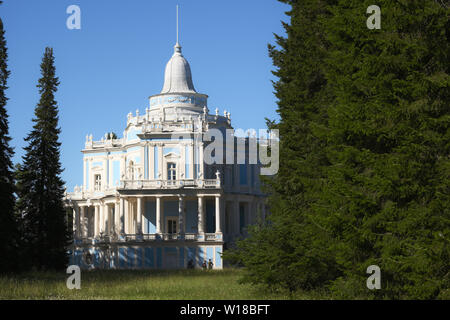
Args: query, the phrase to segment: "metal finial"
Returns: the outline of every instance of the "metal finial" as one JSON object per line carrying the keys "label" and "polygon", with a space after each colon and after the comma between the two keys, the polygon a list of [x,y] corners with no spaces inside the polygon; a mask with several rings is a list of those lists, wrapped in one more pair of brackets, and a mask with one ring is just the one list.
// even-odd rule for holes
{"label": "metal finial", "polygon": [[179,42],[179,15],[178,10],[179,6],[177,4],[176,7],[176,21],[177,19],[176,23],[177,35],[177,39],[176,43],[178,44]]}

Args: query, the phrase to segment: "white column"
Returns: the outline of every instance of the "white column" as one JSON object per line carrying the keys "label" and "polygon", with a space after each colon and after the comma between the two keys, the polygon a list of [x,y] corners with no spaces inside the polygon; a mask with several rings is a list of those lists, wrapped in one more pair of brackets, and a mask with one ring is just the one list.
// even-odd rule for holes
{"label": "white column", "polygon": [[156,233],[158,234],[162,233],[161,230],[162,223],[161,222],[161,197],[156,197]]}
{"label": "white column", "polygon": [[85,207],[83,206],[81,207],[80,208],[80,224],[79,222],[80,229],[80,233],[79,234],[81,238],[85,237],[84,228],[85,220],[84,222],[85,212]]}
{"label": "white column", "polygon": [[178,214],[179,218],[179,232],[180,234],[184,234],[185,232],[185,226],[184,219],[185,221],[184,212],[184,198],[185,197],[181,196],[179,198],[179,210]]}
{"label": "white column", "polygon": [[105,204],[104,207],[104,233],[109,235],[110,233],[110,217],[111,209],[109,205]]}
{"label": "white column", "polygon": [[141,226],[141,234],[144,234],[145,232],[144,216],[146,208],[145,205],[146,207],[146,199],[147,198],[143,197],[142,202],[142,207],[141,211],[142,209]]}
{"label": "white column", "polygon": [[190,163],[189,166],[189,175],[190,179],[195,179],[194,174],[194,144],[192,143],[190,143],[189,154]]}
{"label": "white column", "polygon": [[100,231],[99,224],[100,220],[99,213],[99,207],[100,206],[96,205],[94,207],[94,237],[96,237],[98,236]]}
{"label": "white column", "polygon": [[125,200],[122,196],[120,199],[120,222],[119,224],[120,228],[120,232],[121,234],[125,234],[125,207],[126,205]]}
{"label": "white column", "polygon": [[198,196],[198,233],[201,234],[205,232],[204,227],[204,197],[202,196]]}
{"label": "white column", "polygon": [[104,218],[105,214],[104,205],[100,204],[99,207],[99,212],[100,210],[99,217],[99,233],[103,233],[103,235],[105,230],[104,227]]}
{"label": "white column", "polygon": [[180,156],[181,160],[178,164],[177,167],[179,164],[179,168],[177,168],[177,180],[186,179],[187,175],[186,168],[185,164],[189,163],[186,160],[186,144],[182,143],[179,144]]}
{"label": "white column", "polygon": [[145,160],[148,156],[148,152],[145,154],[148,148],[147,149],[147,145],[143,145],[141,148],[141,153],[140,151],[141,157],[141,163],[140,161],[141,167],[141,177],[138,176],[138,180],[145,180],[147,179],[145,173],[145,168],[147,164],[148,166],[148,160],[146,165],[145,161]]}
{"label": "white column", "polygon": [[76,236],[76,232],[75,234],[76,228],[76,214],[75,207],[70,207],[70,208],[72,211],[72,234],[74,239]]}
{"label": "white column", "polygon": [[221,198],[220,196],[216,196],[215,199],[215,218],[216,226],[215,233],[222,233],[221,222]]}
{"label": "white column", "polygon": [[148,171],[148,176],[150,180],[157,179],[154,174],[154,165],[155,167],[154,158],[154,144],[149,144],[148,151],[148,167],[149,173]]}
{"label": "white column", "polygon": [[143,215],[142,208],[142,197],[138,197],[137,200],[137,229],[136,233],[138,234],[142,234],[142,213]]}
{"label": "white column", "polygon": [[115,234],[119,234],[120,232],[120,202],[115,201],[114,220],[114,232]]}
{"label": "white column", "polygon": [[125,234],[129,233],[129,211],[130,201],[129,203],[128,198],[125,198],[124,201],[124,209],[125,207],[124,214],[124,232]]}
{"label": "white column", "polygon": [[158,174],[160,177],[160,179],[164,179],[164,175],[163,160],[163,146],[162,144],[158,144],[158,159],[159,157],[158,164]]}
{"label": "white column", "polygon": [[204,170],[204,155],[203,142],[200,142],[199,145],[199,171],[201,174],[201,179],[205,179]]}

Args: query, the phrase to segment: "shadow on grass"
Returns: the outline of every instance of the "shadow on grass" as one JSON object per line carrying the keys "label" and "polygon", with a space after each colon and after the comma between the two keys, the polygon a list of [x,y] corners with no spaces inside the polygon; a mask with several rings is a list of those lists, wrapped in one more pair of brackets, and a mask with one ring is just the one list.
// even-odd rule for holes
{"label": "shadow on grass", "polygon": [[[193,270],[184,269],[164,270],[153,270],[149,269],[145,270],[122,270],[118,269],[114,270],[81,270],[81,279],[87,281],[92,280],[99,283],[110,282],[120,282],[143,279],[156,278],[171,278],[179,276],[185,278],[204,278],[219,277],[236,276],[240,275],[242,271],[238,269],[210,270],[201,270],[197,269]],[[54,283],[59,283],[66,280],[71,275],[61,271],[33,271],[18,274],[8,275],[1,275],[0,278],[6,278],[11,281],[28,282],[41,281],[49,284]]]}
{"label": "shadow on grass", "polygon": [[4,285],[4,292],[0,289],[0,299],[2,294],[10,299],[143,299],[156,300],[160,299],[181,300],[187,299],[200,300],[216,299],[251,300],[281,299],[285,300],[294,299],[312,299],[324,297],[314,297],[304,291],[293,295],[283,290],[270,290],[262,285],[244,283],[240,281],[245,273],[244,269],[229,268],[222,270],[190,270],[185,269],[171,270],[82,270],[81,275],[82,291],[67,291],[65,284],[69,275],[64,272],[29,272],[11,276],[0,276],[0,285]]}

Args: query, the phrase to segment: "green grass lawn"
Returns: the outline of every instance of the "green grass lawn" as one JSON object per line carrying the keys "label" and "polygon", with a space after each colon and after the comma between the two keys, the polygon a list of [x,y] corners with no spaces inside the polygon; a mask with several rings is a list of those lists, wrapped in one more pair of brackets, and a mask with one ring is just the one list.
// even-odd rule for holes
{"label": "green grass lawn", "polygon": [[257,286],[239,283],[243,270],[231,269],[219,270],[221,271],[183,270],[162,271],[154,270],[111,270],[81,271],[81,289],[69,290],[66,286],[66,282],[69,275],[64,273],[46,273],[38,272],[6,277],[0,277],[0,299],[132,299],[147,299],[151,300],[164,299],[192,299],[196,300],[215,299],[245,300],[258,299],[307,299],[311,297],[299,295],[291,296],[286,293],[274,293]]}

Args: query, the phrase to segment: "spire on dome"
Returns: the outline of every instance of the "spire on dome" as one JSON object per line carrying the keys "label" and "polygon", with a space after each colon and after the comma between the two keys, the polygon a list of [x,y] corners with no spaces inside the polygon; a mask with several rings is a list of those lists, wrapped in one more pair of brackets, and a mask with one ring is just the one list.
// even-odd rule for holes
{"label": "spire on dome", "polygon": [[177,39],[176,43],[178,46],[179,40],[179,30],[178,26],[179,22],[178,15],[178,4],[176,7],[176,23]]}
{"label": "spire on dome", "polygon": [[193,84],[190,66],[186,59],[183,56],[181,52],[181,47],[178,40],[178,4],[177,6],[177,41],[174,47],[174,51],[173,55],[169,61],[166,66],[165,73],[164,84],[161,93],[194,93],[196,92]]}

